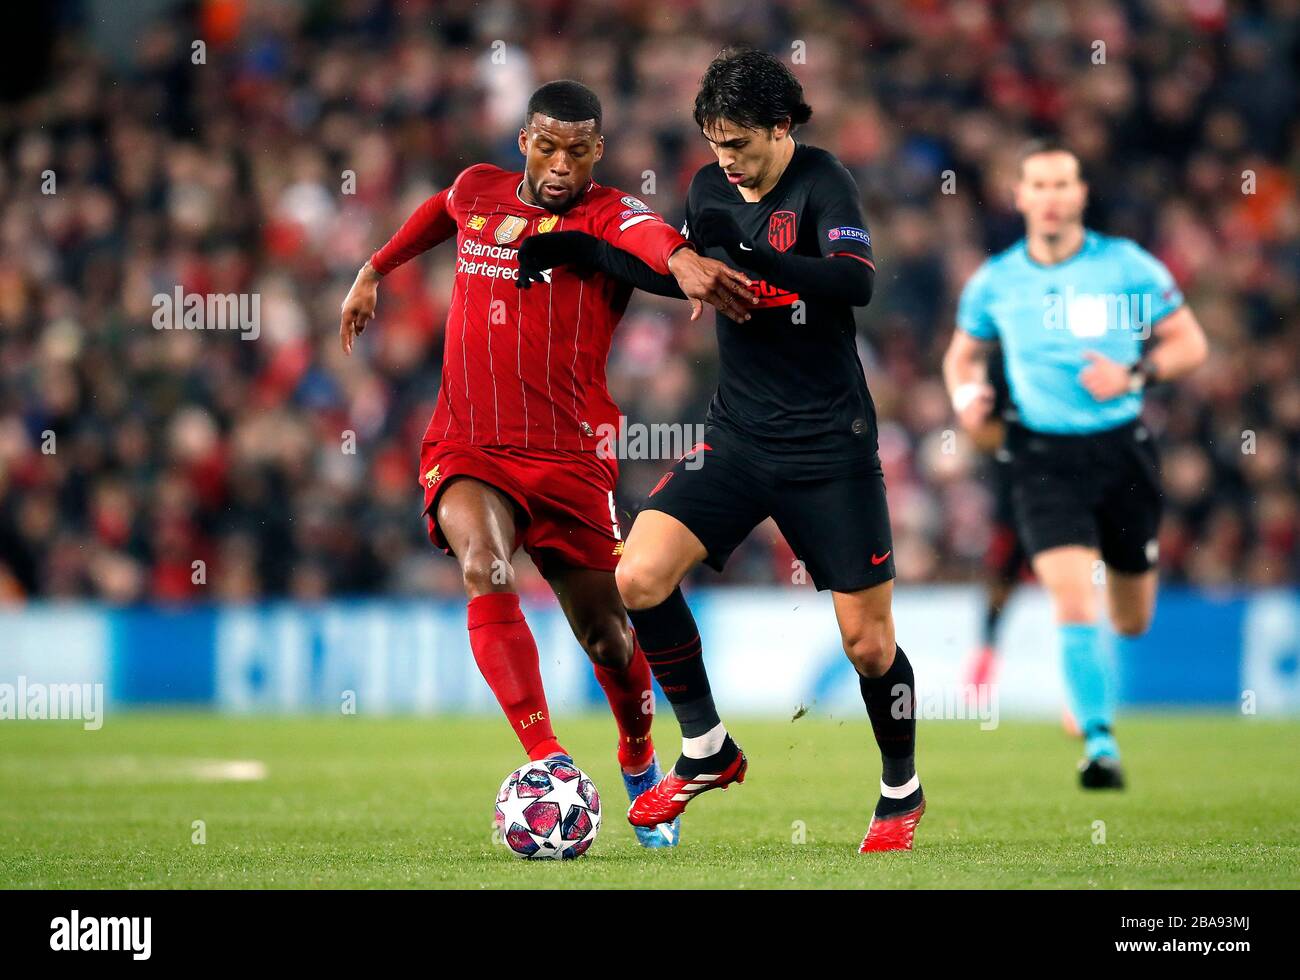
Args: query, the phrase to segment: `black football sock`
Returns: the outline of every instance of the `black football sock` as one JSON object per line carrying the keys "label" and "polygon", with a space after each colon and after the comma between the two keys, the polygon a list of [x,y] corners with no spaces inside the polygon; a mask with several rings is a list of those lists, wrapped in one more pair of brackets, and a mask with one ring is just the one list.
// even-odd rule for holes
{"label": "black football sock", "polygon": [[694,758],[682,754],[672,768],[678,776],[689,781],[704,773],[719,774],[734,762],[740,750],[730,735],[724,733],[724,738],[718,751],[704,758]]}
{"label": "black football sock", "polygon": [[1000,602],[989,601],[986,606],[983,628],[983,645],[987,647],[994,646],[998,625],[1001,618],[1003,607]]}
{"label": "black football sock", "polygon": [[681,591],[678,587],[659,605],[644,610],[629,610],[629,617],[651,670],[671,705],[682,731],[683,739],[697,739],[707,735],[718,737],[715,731],[721,727],[702,658],[701,642],[695,621]]}
{"label": "black football sock", "polygon": [[[912,809],[919,803],[921,796],[919,781],[914,788],[908,786],[916,776],[915,763],[916,699],[913,669],[902,648],[896,645],[894,662],[886,673],[876,678],[859,677],[860,690],[882,758],[882,795],[876,810],[878,817]],[[891,791],[905,790],[902,796],[886,795]]]}

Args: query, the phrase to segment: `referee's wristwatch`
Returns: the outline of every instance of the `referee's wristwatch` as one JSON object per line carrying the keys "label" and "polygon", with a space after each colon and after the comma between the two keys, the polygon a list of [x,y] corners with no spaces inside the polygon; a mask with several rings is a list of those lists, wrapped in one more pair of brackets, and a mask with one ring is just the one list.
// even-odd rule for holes
{"label": "referee's wristwatch", "polygon": [[1130,394],[1140,394],[1148,384],[1155,380],[1155,367],[1151,362],[1150,358],[1142,358],[1131,366],[1129,370],[1129,383],[1128,390]]}

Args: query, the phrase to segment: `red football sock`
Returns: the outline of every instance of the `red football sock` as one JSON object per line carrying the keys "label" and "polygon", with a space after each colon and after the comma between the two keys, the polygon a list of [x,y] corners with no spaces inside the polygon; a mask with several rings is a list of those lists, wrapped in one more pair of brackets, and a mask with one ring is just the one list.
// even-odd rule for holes
{"label": "red football sock", "polygon": [[613,713],[620,735],[618,754],[619,763],[624,769],[636,773],[643,772],[649,765],[654,749],[650,734],[653,716],[652,681],[649,665],[633,633],[633,658],[622,671],[594,664],[595,676],[603,689]]}
{"label": "red football sock", "polygon": [[540,673],[538,649],[521,610],[518,595],[514,593],[488,593],[470,599],[468,606],[468,626],[471,649],[478,667],[495,696],[530,759],[539,760],[556,753],[567,754],[556,738],[550,720]]}

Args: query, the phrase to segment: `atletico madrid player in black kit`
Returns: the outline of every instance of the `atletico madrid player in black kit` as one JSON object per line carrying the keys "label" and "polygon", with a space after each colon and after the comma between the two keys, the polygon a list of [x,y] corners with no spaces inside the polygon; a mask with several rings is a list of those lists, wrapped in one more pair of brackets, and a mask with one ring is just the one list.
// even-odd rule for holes
{"label": "atletico madrid player in black kit", "polygon": [[[855,182],[831,153],[794,141],[793,129],[811,116],[798,81],[783,64],[761,51],[724,52],[708,67],[695,103],[695,119],[719,161],[698,171],[689,189],[684,234],[705,254],[731,263],[753,280],[754,305],[739,319],[718,314],[719,386],[711,404],[703,441],[663,476],[637,517],[616,570],[616,580],[641,646],[683,729],[683,754],[657,785],[633,801],[628,818],[637,827],[672,821],[697,794],[744,780],[748,762],[719,719],[703,663],[698,629],[678,583],[701,560],[720,570],[735,547],[762,521],[772,516],[819,590],[831,590],[844,650],[858,672],[860,689],[883,759],[881,794],[860,852],[909,849],[926,803],[914,765],[915,703],[913,668],[895,640],[892,613],[893,548],[877,441],[876,415],[856,350],[854,308],[870,302],[876,268]],[[553,234],[528,239],[521,250],[521,275],[569,262],[589,265],[656,293],[681,296],[675,281],[605,242],[586,235]]]}

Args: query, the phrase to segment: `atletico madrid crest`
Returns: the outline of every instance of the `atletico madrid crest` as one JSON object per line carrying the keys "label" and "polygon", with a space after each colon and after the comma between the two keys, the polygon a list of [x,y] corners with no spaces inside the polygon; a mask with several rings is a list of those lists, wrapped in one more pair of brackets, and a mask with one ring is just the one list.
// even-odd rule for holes
{"label": "atletico madrid crest", "polygon": [[794,243],[796,238],[796,215],[793,211],[784,210],[772,213],[769,221],[768,240],[772,247],[780,252],[788,251]]}

